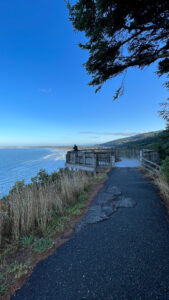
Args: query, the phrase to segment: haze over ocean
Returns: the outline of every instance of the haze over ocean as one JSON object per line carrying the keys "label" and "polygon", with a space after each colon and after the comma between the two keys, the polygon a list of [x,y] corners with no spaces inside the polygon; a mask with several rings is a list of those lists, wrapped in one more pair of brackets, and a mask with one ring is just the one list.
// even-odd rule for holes
{"label": "haze over ocean", "polygon": [[0,198],[6,195],[16,181],[25,179],[25,182],[29,184],[31,177],[34,177],[40,169],[45,169],[49,173],[50,173],[60,168],[64,168],[65,164],[65,157],[66,151],[61,149],[53,148],[52,149],[46,148],[26,148],[22,149],[0,149]]}

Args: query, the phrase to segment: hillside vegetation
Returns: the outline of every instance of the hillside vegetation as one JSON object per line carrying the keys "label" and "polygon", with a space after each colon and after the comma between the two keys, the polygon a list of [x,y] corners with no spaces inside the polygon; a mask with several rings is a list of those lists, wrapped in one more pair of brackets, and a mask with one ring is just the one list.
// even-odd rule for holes
{"label": "hillside vegetation", "polygon": [[[159,175],[157,179],[155,175],[155,181],[157,186],[157,181],[159,187],[162,192],[162,194],[165,194],[164,198],[168,198],[169,196],[168,186],[169,182],[169,130],[164,130],[166,131],[160,131],[145,133],[126,138],[120,139],[113,141],[108,142],[101,145],[102,146],[108,147],[117,148],[125,150],[132,149],[139,149],[137,150],[146,149],[152,149],[158,151],[161,160],[162,172],[162,176]],[[169,200],[167,200],[167,206],[169,210]],[[166,188],[163,187],[165,186]]]}
{"label": "hillside vegetation", "polygon": [[168,155],[169,157],[169,132],[167,131],[157,131],[153,132],[150,132],[136,135],[131,137],[119,139],[102,144],[101,146],[117,148],[124,149],[128,149],[132,148],[137,149],[141,149],[145,148],[149,149],[153,149],[159,152],[160,156],[160,157],[163,161]]}

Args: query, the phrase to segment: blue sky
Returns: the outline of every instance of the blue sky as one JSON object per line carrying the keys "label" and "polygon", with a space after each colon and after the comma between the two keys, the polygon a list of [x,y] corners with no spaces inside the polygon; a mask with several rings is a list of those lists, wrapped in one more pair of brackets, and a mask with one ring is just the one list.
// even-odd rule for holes
{"label": "blue sky", "polygon": [[87,86],[90,79],[82,65],[87,59],[88,54],[77,46],[79,42],[83,40],[83,35],[74,31],[68,17],[67,9],[63,0],[44,0],[38,1],[6,0],[0,2],[0,123],[0,146],[23,145],[51,145],[84,144],[94,144],[128,136],[137,133],[164,129],[165,125],[164,121],[158,116],[159,104],[167,98],[167,91],[162,85],[166,78],[158,78],[155,72],[156,64],[143,70],[132,69],[127,72],[124,96],[112,103],[113,95],[121,81],[121,77],[113,79],[106,83],[100,92],[95,95],[94,88]]}

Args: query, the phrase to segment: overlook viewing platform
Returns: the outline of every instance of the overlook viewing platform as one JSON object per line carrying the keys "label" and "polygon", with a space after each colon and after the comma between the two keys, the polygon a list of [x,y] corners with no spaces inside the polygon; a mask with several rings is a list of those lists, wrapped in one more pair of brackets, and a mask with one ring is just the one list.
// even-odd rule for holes
{"label": "overlook viewing platform", "polygon": [[110,168],[114,166],[116,161],[120,161],[122,158],[137,159],[142,167],[151,170],[160,170],[159,160],[159,156],[157,152],[153,150],[145,149],[140,150],[130,149],[124,150],[126,149],[100,148],[98,149],[83,149],[76,151],[72,150],[67,152],[66,157],[66,167],[72,169],[88,171],[95,172],[95,173],[104,172],[106,168]]}
{"label": "overlook viewing platform", "polygon": [[96,172],[101,172],[105,171],[106,168],[114,166],[115,162],[115,157],[114,153],[110,150],[101,149],[95,150],[97,149],[82,149],[84,150],[72,151],[68,151],[66,157],[66,167],[74,169],[89,171]]}

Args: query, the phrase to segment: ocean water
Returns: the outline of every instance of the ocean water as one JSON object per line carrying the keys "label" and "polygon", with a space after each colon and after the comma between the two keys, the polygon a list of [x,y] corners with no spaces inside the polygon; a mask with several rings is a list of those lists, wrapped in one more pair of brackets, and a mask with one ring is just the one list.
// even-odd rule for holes
{"label": "ocean water", "polygon": [[61,149],[37,148],[30,148],[28,149],[0,149],[0,198],[7,194],[17,180],[25,179],[25,183],[29,183],[32,177],[34,177],[40,169],[45,169],[49,173],[56,171],[60,168],[64,168],[65,164],[65,159],[66,151]]}

